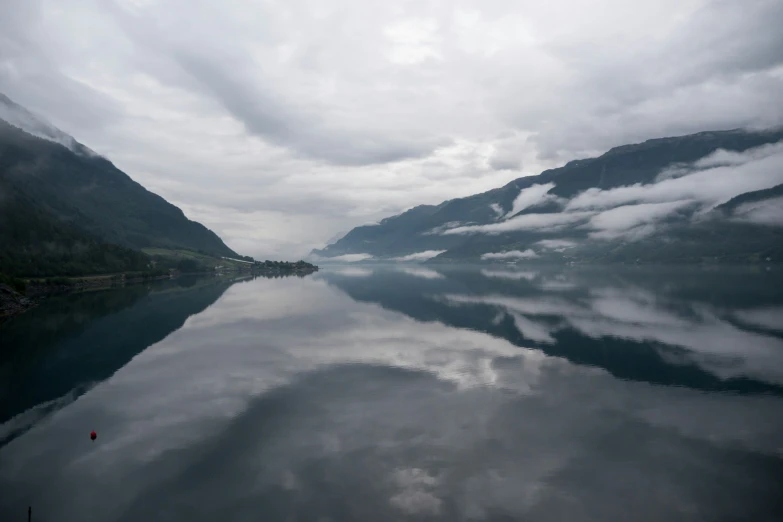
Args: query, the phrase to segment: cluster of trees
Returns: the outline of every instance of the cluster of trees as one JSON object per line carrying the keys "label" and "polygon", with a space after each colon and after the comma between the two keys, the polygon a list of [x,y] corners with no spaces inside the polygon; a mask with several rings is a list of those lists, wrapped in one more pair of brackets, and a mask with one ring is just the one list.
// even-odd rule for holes
{"label": "cluster of trees", "polygon": [[317,266],[301,260],[294,262],[264,260],[264,262],[254,262],[257,267],[268,269],[289,270],[317,270]]}
{"label": "cluster of trees", "polygon": [[195,259],[189,258],[183,258],[176,263],[175,268],[179,271],[183,273],[192,273],[205,271],[208,269]]}
{"label": "cluster of trees", "polygon": [[39,205],[31,196],[6,183],[6,179],[0,175],[0,193],[3,197],[3,202],[0,206],[0,271],[14,277],[33,277],[70,276],[128,271],[142,271],[149,268],[149,259],[141,252],[104,241],[83,226],[85,222],[79,215],[65,217],[60,206],[47,207]]}
{"label": "cluster of trees", "polygon": [[128,271],[146,271],[149,267],[149,259],[143,253],[115,245],[105,243],[89,238],[76,239],[59,237],[48,237],[46,241],[35,241],[25,244],[4,245],[0,250],[0,271],[15,277],[31,277],[74,276],[92,274],[101,274]]}

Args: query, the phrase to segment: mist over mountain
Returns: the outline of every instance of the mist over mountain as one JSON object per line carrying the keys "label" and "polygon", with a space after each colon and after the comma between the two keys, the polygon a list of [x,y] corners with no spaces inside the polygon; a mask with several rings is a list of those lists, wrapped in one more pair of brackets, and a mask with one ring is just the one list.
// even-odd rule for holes
{"label": "mist over mountain", "polygon": [[446,201],[438,205],[421,205],[375,224],[355,228],[339,240],[312,254],[320,258],[344,261],[393,260],[469,261],[652,262],[745,262],[782,258],[783,241],[783,129],[761,131],[729,130],[658,139],[614,148],[599,157],[572,161],[562,167],[515,180],[502,187],[472,196]]}
{"label": "mist over mountain", "polygon": [[16,103],[2,93],[0,93],[0,119],[36,137],[44,139],[62,145],[77,154],[88,156],[98,156],[95,152],[78,142],[71,136],[55,127],[44,119],[34,114]]}
{"label": "mist over mountain", "polygon": [[180,209],[138,184],[109,161],[4,96],[0,95],[0,272],[23,275],[50,275],[145,269],[149,260],[138,250],[149,247],[178,248],[202,251],[213,255],[238,256],[216,234],[199,223],[188,219]]}

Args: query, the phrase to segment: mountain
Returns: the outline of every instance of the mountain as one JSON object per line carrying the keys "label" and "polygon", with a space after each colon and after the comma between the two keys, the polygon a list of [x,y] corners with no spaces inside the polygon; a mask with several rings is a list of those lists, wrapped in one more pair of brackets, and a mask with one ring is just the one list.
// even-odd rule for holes
{"label": "mountain", "polygon": [[[218,256],[239,257],[216,234],[199,223],[189,220],[180,209],[138,184],[109,161],[0,94],[0,227],[0,271],[24,275],[53,275],[52,269],[59,267],[58,273],[124,270],[133,270],[148,266],[148,259],[137,250],[153,247],[199,251]],[[74,266],[73,270],[62,269],[68,262]]]}
{"label": "mountain", "polygon": [[358,227],[322,250],[312,251],[320,259],[420,259],[431,256],[431,262],[465,261],[642,262],[748,261],[783,257],[783,220],[779,185],[783,182],[783,129],[754,132],[742,130],[704,132],[686,136],[663,138],[615,148],[598,157],[573,161],[535,176],[524,177],[487,192],[434,205],[422,205],[372,225]]}
{"label": "mountain", "polygon": [[0,92],[0,119],[20,129],[29,134],[55,143],[59,143],[75,153],[88,156],[98,156],[95,152],[76,141],[75,139],[29,111],[15,102]]}

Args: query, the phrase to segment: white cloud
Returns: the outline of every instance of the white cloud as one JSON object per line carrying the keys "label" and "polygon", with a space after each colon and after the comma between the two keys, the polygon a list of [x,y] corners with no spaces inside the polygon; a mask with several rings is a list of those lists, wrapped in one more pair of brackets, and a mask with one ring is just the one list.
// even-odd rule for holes
{"label": "white cloud", "polygon": [[734,212],[735,219],[763,225],[783,226],[783,197],[778,197],[758,202],[742,204]]}
{"label": "white cloud", "polygon": [[518,271],[494,270],[482,269],[481,272],[485,277],[506,279],[513,280],[523,280],[531,281],[537,277],[537,273],[528,271]]}
{"label": "white cloud", "polygon": [[421,234],[424,235],[431,235],[444,233],[446,231],[452,229],[457,228],[465,224],[458,221],[451,221],[437,227],[435,227]]}
{"label": "white cloud", "polygon": [[[664,520],[673,513],[668,506],[695,505],[710,519],[720,518],[724,505],[711,502],[739,472],[757,472],[759,460],[780,458],[781,400],[773,395],[707,393],[682,386],[660,386],[620,379],[600,368],[576,364],[476,331],[416,320],[372,304],[357,303],[321,281],[311,280],[258,280],[231,288],[215,305],[189,319],[185,326],[141,353],[112,376],[4,450],[0,484],[21,499],[35,494],[47,479],[52,487],[38,515],[55,513],[68,520],[116,518],[120,498],[124,513],[153,514],[175,497],[185,512],[205,489],[215,489],[208,507],[221,514],[236,508],[236,499],[294,488],[295,506],[283,506],[286,513],[322,507],[323,487],[308,472],[317,461],[328,476],[340,476],[346,460],[363,453],[367,458],[351,469],[340,487],[327,492],[350,499],[351,485],[372,480],[364,505],[386,518],[453,514],[464,519],[483,519],[501,511],[516,520],[557,507],[569,521],[587,513],[605,514],[608,501],[626,513],[653,497],[651,519]],[[606,336],[640,335],[674,329],[682,339],[704,326],[715,327],[715,318],[665,314],[648,322],[644,313],[658,308],[619,290],[613,304],[570,303],[565,300],[522,300],[516,308],[567,312],[606,322]],[[710,336],[699,339],[717,372],[754,370],[756,338],[733,338],[721,345],[732,348],[716,364]],[[607,426],[632,426],[636,440],[652,437],[656,444],[636,444],[619,459],[606,442]],[[638,477],[638,470],[652,466],[664,488],[629,488],[631,498],[615,494],[617,477]],[[732,506],[759,506],[758,489],[740,488],[732,493]],[[103,427],[95,444],[62,435],[95,423]],[[524,317],[529,335],[550,336],[549,318]],[[283,408],[282,417],[270,417],[269,403],[279,406],[281,397],[295,399],[301,408]],[[597,465],[609,471],[584,481],[558,479],[579,477]],[[750,457],[751,463],[719,459],[726,451]],[[213,477],[193,476],[193,468],[209,464]],[[694,443],[704,447],[691,467]],[[773,487],[762,500],[776,501]],[[253,506],[233,512],[252,515]],[[214,342],[230,334],[232,343]]]}
{"label": "white cloud", "polygon": [[551,189],[555,187],[555,183],[548,183],[546,184],[538,184],[521,190],[513,202],[512,209],[506,215],[506,217],[511,217],[526,209],[537,206],[551,199],[547,194]]}
{"label": "white cloud", "polygon": [[520,259],[530,259],[538,257],[537,253],[531,249],[528,249],[524,251],[515,250],[495,253],[486,253],[481,255],[481,259],[488,260]]}
{"label": "white cloud", "polygon": [[441,42],[438,29],[438,23],[432,19],[417,19],[402,20],[396,24],[387,27],[384,32],[387,37],[393,44],[388,54],[390,62],[410,65],[420,63],[428,59],[442,59],[439,49]]}
{"label": "white cloud", "polygon": [[551,328],[544,324],[529,319],[522,314],[511,312],[511,315],[514,321],[515,326],[524,337],[533,341],[548,344],[554,344],[555,340],[551,334]]}
{"label": "white cloud", "polygon": [[476,225],[456,227],[442,232],[442,234],[463,234],[484,233],[493,235],[522,230],[552,231],[585,221],[596,213],[589,211],[581,212],[532,214],[525,214],[511,218],[503,222],[485,225]]}
{"label": "white cloud", "polygon": [[446,251],[444,250],[429,250],[398,257],[393,258],[394,260],[401,261],[424,261],[432,258]]}
{"label": "white cloud", "polygon": [[526,146],[526,142],[529,136],[529,133],[508,132],[503,135],[493,142],[492,153],[488,160],[489,166],[495,170],[507,170],[518,171],[522,169]]}
{"label": "white cloud", "polygon": [[[607,291],[593,291],[594,297],[586,302],[555,297],[522,298],[499,295],[484,296],[449,294],[439,297],[443,301],[458,306],[487,305],[526,316],[556,316],[583,334],[593,338],[612,337],[655,342],[688,349],[687,359],[722,379],[749,376],[771,383],[783,384],[783,367],[779,355],[783,349],[783,341],[775,337],[742,330],[705,308],[696,316],[685,314],[679,315],[661,306],[646,295],[640,295],[631,288],[614,288]],[[761,320],[767,322],[770,316],[764,315]],[[746,319],[760,319],[749,314]]]}
{"label": "white cloud", "polygon": [[391,505],[409,515],[435,516],[441,513],[442,500],[435,495],[433,491],[439,482],[436,477],[430,476],[426,471],[419,468],[397,469],[393,474],[393,480],[400,489],[390,500]]}
{"label": "white cloud", "polygon": [[372,276],[374,272],[369,269],[357,267],[343,267],[330,271],[340,275],[350,277],[367,277]]}
{"label": "white cloud", "polygon": [[568,291],[577,288],[577,286],[575,283],[563,280],[553,279],[546,279],[538,284],[538,288],[547,291]]}
{"label": "white cloud", "polygon": [[780,153],[781,149],[781,144],[771,144],[762,146],[742,152],[737,152],[720,149],[693,163],[693,167],[701,169],[723,166],[737,166],[742,165],[751,161],[762,159]]}
{"label": "white cloud", "polygon": [[769,307],[736,311],[735,316],[745,323],[776,331],[783,332],[783,307],[780,306],[776,307]]}
{"label": "white cloud", "polygon": [[325,261],[350,262],[357,262],[369,260],[374,259],[374,256],[366,253],[357,253],[353,254],[346,254],[322,259]]}
{"label": "white cloud", "polygon": [[445,277],[441,274],[433,270],[421,267],[400,267],[399,271],[412,276],[427,279],[442,279]]}
{"label": "white cloud", "polygon": [[[686,200],[698,201],[708,206],[715,206],[743,193],[769,188],[783,183],[783,144],[777,144],[733,155],[730,163],[699,170],[680,177],[665,179],[656,183],[645,185],[639,184],[607,190],[592,188],[581,193],[568,202],[566,206],[567,211],[610,208],[633,203],[659,203]],[[706,163],[711,165],[715,162],[711,160]]]}
{"label": "white cloud", "polygon": [[573,241],[569,240],[555,239],[545,239],[534,243],[541,248],[546,250],[563,251],[569,248],[571,248],[577,245],[577,243]]}
{"label": "white cloud", "polygon": [[592,217],[589,222],[589,226],[597,232],[591,233],[592,237],[607,238],[613,238],[623,235],[637,237],[650,233],[655,229],[654,224],[659,221],[684,208],[692,205],[692,201],[678,201],[663,203],[649,203],[634,205],[625,205],[602,212]]}
{"label": "white cloud", "polygon": [[80,152],[76,147],[76,142],[72,137],[53,126],[42,118],[31,113],[22,107],[17,105],[0,95],[0,119],[4,120],[14,126],[34,136],[48,140],[62,145],[75,152]]}

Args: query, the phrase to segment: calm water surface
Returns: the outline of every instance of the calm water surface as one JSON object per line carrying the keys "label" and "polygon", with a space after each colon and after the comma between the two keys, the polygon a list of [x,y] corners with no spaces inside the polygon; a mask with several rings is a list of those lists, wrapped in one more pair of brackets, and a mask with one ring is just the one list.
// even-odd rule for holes
{"label": "calm water surface", "polygon": [[443,269],[412,267],[333,267],[308,277],[246,280],[188,279],[53,299],[0,327],[0,521],[24,521],[31,505],[34,521],[394,521],[405,520],[783,521],[783,278],[778,270],[631,269],[515,270],[507,267]]}

